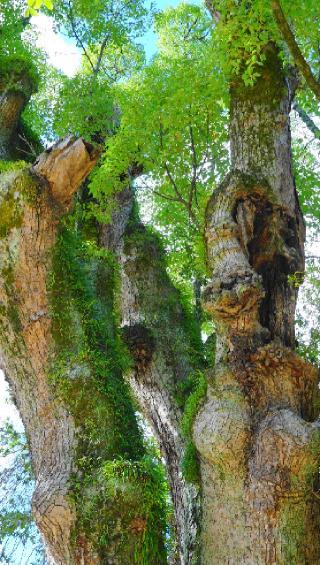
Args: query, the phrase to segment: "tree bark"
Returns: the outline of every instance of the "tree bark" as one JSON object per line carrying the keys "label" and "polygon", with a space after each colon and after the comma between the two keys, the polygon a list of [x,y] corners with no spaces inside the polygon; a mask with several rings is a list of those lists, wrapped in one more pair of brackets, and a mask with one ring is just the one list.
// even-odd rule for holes
{"label": "tree bark", "polygon": [[[12,394],[19,410],[29,439],[33,465],[36,478],[36,487],[33,497],[35,519],[47,545],[49,560],[54,563],[70,563],[70,532],[74,522],[74,513],[67,499],[67,485],[71,473],[75,438],[75,427],[73,419],[65,407],[56,402],[48,382],[47,373],[51,343],[49,307],[46,286],[46,281],[50,265],[50,253],[55,243],[59,218],[70,203],[73,193],[95,163],[97,157],[90,154],[82,140],[67,139],[57,145],[49,152],[45,152],[32,168],[3,174],[1,180],[1,206],[3,222],[0,245],[1,249],[1,364],[10,384]],[[66,174],[70,173],[70,181],[66,195],[59,181],[59,167],[63,159]],[[75,157],[78,165],[73,173]]]}
{"label": "tree bark", "polygon": [[0,73],[0,159],[8,160],[16,158],[18,145],[20,144],[18,137],[18,126],[21,114],[32,93],[33,87],[31,80],[26,71],[16,75],[15,73],[5,69],[8,74],[2,77],[3,68]]}
{"label": "tree bark", "polygon": [[181,431],[182,408],[178,401],[179,392],[202,362],[199,328],[194,329],[196,336],[192,341],[192,325],[188,327],[188,318],[181,304],[181,298],[171,282],[166,272],[164,254],[157,236],[149,230],[135,216],[133,191],[128,188],[117,195],[117,205],[111,224],[102,226],[100,240],[102,245],[115,251],[119,261],[121,273],[121,287],[120,300],[123,334],[133,358],[135,366],[129,376],[129,381],[143,413],[149,422],[160,444],[161,451],[165,461],[174,509],[178,552],[175,562],[183,565],[195,562],[198,550],[198,533],[200,517],[200,503],[198,486],[187,481],[183,474],[183,460],[186,450],[186,439]]}
{"label": "tree bark", "polygon": [[[43,539],[49,563],[53,565],[142,563],[144,558],[161,565],[165,562],[162,516],[158,513],[158,499],[153,503],[144,485],[153,483],[143,465],[144,448],[128,390],[116,361],[110,355],[108,340],[114,343],[112,309],[106,306],[112,297],[109,289],[99,293],[100,277],[111,274],[103,262],[95,259],[85,266],[85,257],[76,258],[76,273],[71,273],[69,262],[74,261],[72,240],[66,239],[58,257],[57,250],[61,244],[63,230],[68,234],[71,230],[61,221],[71,206],[73,195],[98,160],[98,152],[81,139],[66,138],[39,156],[33,167],[2,174],[0,178],[0,206],[2,222],[0,237],[1,274],[0,279],[0,359],[28,436],[36,484],[32,503],[34,516]],[[151,545],[149,536],[151,519],[155,530]],[[117,461],[121,468],[118,476],[114,466]],[[121,469],[127,474],[121,479]],[[81,283],[83,272],[86,279]]]}
{"label": "tree bark", "polygon": [[276,48],[270,44],[266,49],[266,58],[260,77],[253,87],[246,87],[239,78],[231,84],[231,108],[230,129],[232,170],[209,201],[206,214],[206,237],[208,264],[212,274],[212,282],[204,292],[204,305],[215,319],[217,330],[215,370],[209,374],[207,399],[195,419],[193,437],[201,459],[202,499],[201,565],[222,564],[245,565],[298,563],[311,565],[320,561],[319,512],[317,469],[319,450],[319,425],[315,418],[315,401],[317,394],[317,371],[294,353],[294,318],[297,290],[304,268],[304,225],[296,193],[291,165],[291,146],[289,121],[290,95]]}

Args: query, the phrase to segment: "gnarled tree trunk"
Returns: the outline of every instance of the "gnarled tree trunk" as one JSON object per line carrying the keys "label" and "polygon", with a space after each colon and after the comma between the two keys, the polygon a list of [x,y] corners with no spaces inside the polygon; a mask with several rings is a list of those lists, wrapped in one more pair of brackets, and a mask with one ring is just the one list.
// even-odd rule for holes
{"label": "gnarled tree trunk", "polygon": [[185,479],[183,472],[183,460],[186,450],[187,441],[182,432],[181,426],[183,413],[177,397],[182,394],[183,386],[192,376],[201,363],[200,334],[183,309],[178,291],[174,287],[166,272],[164,254],[157,236],[141,224],[134,211],[135,203],[132,189],[128,188],[117,195],[117,205],[111,224],[101,226],[100,241],[102,245],[115,251],[120,264],[121,282],[120,303],[122,320],[123,336],[133,357],[134,367],[129,376],[129,381],[143,413],[149,422],[160,444],[161,451],[165,461],[174,509],[177,542],[178,546],[176,563],[186,564],[195,562],[198,551],[197,540],[200,516],[199,488]]}
{"label": "gnarled tree trunk", "polygon": [[217,345],[214,372],[208,376],[208,391],[206,400],[195,420],[193,435],[201,460],[203,514],[201,538],[201,565],[217,564],[250,565],[299,563],[311,565],[320,562],[319,503],[316,493],[317,487],[319,444],[318,424],[315,420],[315,399],[317,391],[317,371],[294,353],[294,315],[297,291],[294,279],[300,278],[304,268],[304,225],[297,198],[291,166],[290,128],[289,124],[290,94],[276,49],[270,44],[266,49],[266,60],[255,86],[245,87],[241,80],[231,85],[231,118],[230,129],[232,170],[211,198],[206,211],[206,238],[208,263],[212,273],[212,282],[203,294],[205,307],[214,317],[217,328]]}
{"label": "gnarled tree trunk", "polygon": [[[47,376],[52,346],[51,325],[46,285],[50,266],[50,255],[55,243],[60,215],[66,211],[74,192],[96,162],[96,156],[89,153],[82,140],[67,139],[57,145],[49,152],[43,153],[33,167],[6,173],[1,176],[1,213],[3,221],[1,228],[1,278],[0,285],[1,315],[1,355],[2,367],[9,381],[14,398],[22,418],[29,440],[36,481],[33,504],[36,521],[46,543],[50,557],[54,563],[65,563],[71,560],[70,533],[75,521],[74,513],[67,498],[68,484],[72,470],[75,444],[75,424],[67,408],[55,400]],[[66,186],[64,176],[69,179]]]}
{"label": "gnarled tree trunk", "polygon": [[[36,484],[32,502],[34,516],[43,538],[49,563],[53,565],[142,563],[146,559],[160,565],[166,562],[163,535],[163,518],[158,510],[159,499],[153,503],[145,489],[147,484],[152,488],[152,474],[143,465],[144,447],[127,386],[123,379],[121,366],[110,347],[116,350],[112,309],[113,287],[101,291],[100,278],[113,276],[107,264],[93,257],[90,262],[74,248],[73,232],[67,221],[62,220],[70,208],[73,195],[97,161],[98,153],[81,139],[66,138],[41,155],[32,167],[9,171],[0,176],[0,209],[2,221],[0,235],[0,360],[25,427],[29,442]],[[121,468],[117,475],[117,460]],[[154,481],[155,498],[157,485]]]}

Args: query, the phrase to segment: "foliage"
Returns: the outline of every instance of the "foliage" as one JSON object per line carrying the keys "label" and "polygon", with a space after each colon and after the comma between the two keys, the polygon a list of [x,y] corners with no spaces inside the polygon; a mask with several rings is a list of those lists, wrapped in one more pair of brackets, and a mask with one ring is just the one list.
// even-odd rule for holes
{"label": "foliage", "polygon": [[[38,140],[40,139],[43,145],[45,146],[56,141],[57,137],[57,132],[55,128],[55,122],[59,100],[60,92],[64,83],[67,79],[64,75],[53,67],[48,64],[41,68],[41,82],[37,91],[32,95],[28,104],[22,114],[22,121],[26,127],[32,130],[33,135]],[[31,137],[31,143],[34,147],[34,141],[28,132],[28,141]],[[41,148],[37,153],[38,155],[41,151]],[[65,135],[66,131],[62,133]]]}
{"label": "foliage", "polygon": [[[285,62],[292,64],[287,47],[276,25],[269,0],[257,0],[250,2],[243,0],[219,0],[208,4],[212,6],[212,10],[215,22],[216,55],[225,74],[231,77],[235,75],[241,75],[245,85],[253,84],[259,73],[259,67],[265,59],[265,47],[270,41],[278,44]],[[319,73],[319,60],[317,56],[319,26],[319,6],[311,0],[300,0],[298,5],[287,0],[282,0],[281,5],[294,31],[298,43],[303,45],[304,54],[315,71],[315,75]],[[306,25],[313,31],[306,37]]]}
{"label": "foliage", "polygon": [[[73,498],[78,510],[78,528],[84,529],[98,551],[115,543],[120,556],[126,544],[132,543],[132,523],[141,523],[137,539],[141,539],[140,549],[136,547],[136,564],[165,563],[165,548],[162,544],[162,534],[165,530],[165,499],[162,494],[164,481],[157,460],[152,463],[146,457],[141,431],[138,427],[129,390],[123,374],[129,366],[130,361],[120,339],[115,308],[115,295],[117,288],[117,268],[112,255],[96,246],[94,226],[83,225],[84,239],[75,226],[75,217],[69,216],[60,232],[53,256],[53,269],[49,282],[51,311],[56,349],[55,361],[51,373],[56,391],[67,403],[81,432],[78,439],[77,472],[74,476],[72,486]],[[120,469],[129,470],[129,476],[122,475],[122,487],[111,492],[112,475],[119,477]],[[113,541],[113,536],[118,536],[114,525],[117,520],[121,521],[121,543]],[[153,527],[156,522],[159,526],[155,531]],[[105,479],[109,469],[109,480]],[[151,490],[154,496],[151,500]]]}
{"label": "foliage", "polygon": [[[106,137],[112,133],[118,122],[119,117],[110,88],[111,84],[129,75],[131,70],[140,68],[144,61],[143,49],[136,43],[136,38],[144,32],[149,22],[149,10],[143,0],[111,2],[96,0],[90,6],[86,0],[56,0],[52,14],[58,31],[62,31],[75,41],[83,56],[82,68],[75,77],[63,79],[57,104],[59,110],[55,115],[54,130],[60,135],[71,132],[102,143]],[[77,104],[74,96],[77,92]]]}
{"label": "foliage", "polygon": [[159,53],[148,66],[130,79],[115,86],[113,90],[115,99],[121,110],[121,124],[115,135],[107,141],[105,157],[101,165],[92,178],[90,187],[93,194],[103,200],[108,199],[112,207],[112,194],[123,187],[123,171],[132,171],[137,163],[144,174],[134,182],[144,218],[161,232],[169,255],[170,273],[176,282],[190,294],[190,281],[194,278],[204,276],[204,252],[202,235],[205,205],[215,183],[224,173],[228,164],[228,156],[225,145],[227,137],[227,89],[218,67],[214,63],[209,19],[204,10],[196,6],[181,4],[178,8],[167,10],[156,17],[156,29],[160,38]]}
{"label": "foliage", "polygon": [[[35,62],[39,57],[39,52],[34,49],[32,38],[26,31],[28,27],[28,21],[24,15],[24,0],[18,0],[14,3],[9,0],[5,0],[1,1],[0,18],[0,84],[4,82],[6,90],[17,89],[24,91],[26,89],[36,90],[39,85],[39,73]],[[25,77],[27,77],[30,86],[25,84]]]}
{"label": "foliage", "polygon": [[302,210],[307,220],[309,227],[315,227],[319,225],[320,215],[320,209],[318,203],[318,199],[317,188],[320,184],[320,171],[318,165],[318,160],[315,154],[306,147],[306,141],[302,138],[298,138],[293,145],[294,165],[294,170],[296,183],[299,193]]}
{"label": "foliage", "polygon": [[309,260],[307,268],[304,283],[300,291],[300,302],[297,313],[296,326],[297,330],[298,352],[311,363],[319,365],[320,359],[320,269],[319,258]]}
{"label": "foliage", "polygon": [[0,538],[1,542],[0,551],[1,563],[13,563],[17,559],[25,564],[40,565],[44,563],[44,555],[42,545],[31,514],[31,506],[30,501],[33,488],[33,476],[28,446],[25,436],[22,432],[18,432],[9,420],[0,429],[0,454],[2,461],[0,476]]}
{"label": "foliage", "polygon": [[39,9],[43,6],[50,10],[52,10],[53,6],[53,4],[51,0],[27,0],[28,8],[27,6],[26,12],[26,16],[38,15],[37,14]]}

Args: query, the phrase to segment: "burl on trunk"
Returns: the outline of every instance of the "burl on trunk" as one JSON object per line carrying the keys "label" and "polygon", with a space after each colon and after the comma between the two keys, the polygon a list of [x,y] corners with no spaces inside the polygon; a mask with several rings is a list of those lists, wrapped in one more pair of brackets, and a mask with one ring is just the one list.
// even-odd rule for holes
{"label": "burl on trunk", "polygon": [[319,516],[319,501],[316,492],[317,488],[319,443],[319,425],[315,420],[315,402],[317,390],[317,371],[294,353],[294,316],[297,293],[296,280],[301,278],[304,268],[304,224],[298,201],[292,172],[289,115],[291,100],[287,82],[274,45],[266,47],[266,60],[255,86],[245,87],[241,81],[231,84],[231,118],[230,129],[232,169],[209,201],[206,214],[206,239],[208,263],[212,273],[212,282],[204,291],[204,306],[215,318],[217,330],[217,348],[215,366],[208,378],[208,392],[206,400],[195,421],[194,440],[200,455],[203,493],[202,564],[314,564],[320,562]]}

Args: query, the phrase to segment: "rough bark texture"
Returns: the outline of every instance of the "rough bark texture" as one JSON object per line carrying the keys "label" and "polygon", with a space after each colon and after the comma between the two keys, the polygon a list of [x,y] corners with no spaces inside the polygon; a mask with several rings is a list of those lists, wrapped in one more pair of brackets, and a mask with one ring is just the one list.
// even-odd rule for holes
{"label": "rough bark texture", "polygon": [[122,318],[123,334],[134,360],[134,368],[129,377],[131,386],[142,410],[151,425],[160,444],[161,451],[165,460],[174,508],[178,548],[177,563],[186,564],[191,563],[196,558],[199,517],[199,488],[187,482],[182,473],[182,463],[187,443],[181,431],[182,410],[178,403],[179,386],[191,376],[201,355],[192,341],[188,327],[186,315],[181,305],[179,294],[170,281],[166,273],[163,253],[157,236],[146,229],[132,214],[133,200],[132,191],[128,188],[118,195],[118,206],[113,215],[113,220],[110,225],[101,227],[101,244],[116,251],[121,266],[121,284],[120,303]]}
{"label": "rough bark texture", "polygon": [[[17,75],[11,76],[10,72],[6,69],[1,69],[0,72],[0,159],[12,159],[16,157],[19,144],[21,145],[21,141],[18,136],[18,126],[21,114],[32,93],[33,87],[32,82],[26,70]],[[6,70],[9,75],[1,76]]]}
{"label": "rough bark texture", "polygon": [[[144,453],[141,436],[127,389],[122,377],[121,367],[111,355],[108,340],[113,340],[112,309],[105,306],[110,300],[110,292],[105,290],[96,298],[100,277],[110,275],[102,260],[93,259],[85,266],[86,256],[76,257],[69,227],[61,228],[61,219],[70,207],[74,193],[95,164],[98,153],[81,139],[66,138],[40,156],[32,167],[5,173],[0,178],[0,210],[2,221],[0,236],[0,359],[28,437],[36,483],[32,504],[35,519],[43,538],[49,563],[53,565],[142,563],[144,558],[158,565],[163,565],[165,557],[162,535],[161,516],[158,522],[156,502],[147,515],[144,486],[148,479],[148,471],[138,465]],[[133,478],[119,480],[120,488],[109,486],[115,483],[118,475],[106,475],[103,464],[117,460],[127,463],[130,470],[137,461]],[[151,517],[156,530],[149,548],[145,543]],[[57,249],[61,244],[63,228],[68,237],[57,258]],[[76,272],[72,273],[72,261],[76,264]]]}
{"label": "rough bark texture", "polygon": [[201,542],[201,565],[217,564],[248,565],[297,563],[310,565],[320,562],[319,521],[319,503],[317,495],[317,462],[319,451],[318,423],[314,421],[317,390],[317,371],[294,353],[294,316],[297,288],[290,280],[290,275],[300,279],[304,266],[304,228],[292,175],[289,119],[290,95],[275,48],[271,44],[266,51],[266,60],[261,77],[253,87],[246,87],[239,81],[231,85],[231,119],[230,126],[232,171],[210,199],[206,216],[206,233],[208,264],[212,274],[212,282],[204,292],[204,305],[215,318],[217,329],[217,345],[214,371],[208,375],[208,392],[206,401],[197,416],[194,426],[194,440],[201,457],[203,512]]}
{"label": "rough bark texture", "polygon": [[[59,218],[65,210],[65,204],[54,197],[51,189],[60,172],[52,166],[50,181],[46,178],[45,165],[41,171],[41,184],[37,176],[37,163],[30,172],[29,168],[1,175],[1,208],[3,221],[1,232],[1,273],[0,290],[1,312],[1,364],[10,384],[12,393],[22,418],[29,440],[36,480],[36,486],[33,498],[34,513],[39,528],[45,539],[51,563],[69,563],[71,558],[70,551],[70,532],[75,518],[67,498],[67,485],[72,469],[73,453],[75,446],[75,429],[74,422],[66,408],[56,401],[48,383],[47,374],[51,346],[50,319],[46,284],[50,263],[50,253],[55,243]],[[65,157],[65,170],[70,171],[74,168],[73,151],[78,155],[77,168],[81,181],[96,161],[96,157],[89,154],[82,140],[66,139],[51,150],[51,156]],[[68,205],[79,184],[75,183],[70,187]],[[49,156],[46,152],[41,158],[44,162]]]}

